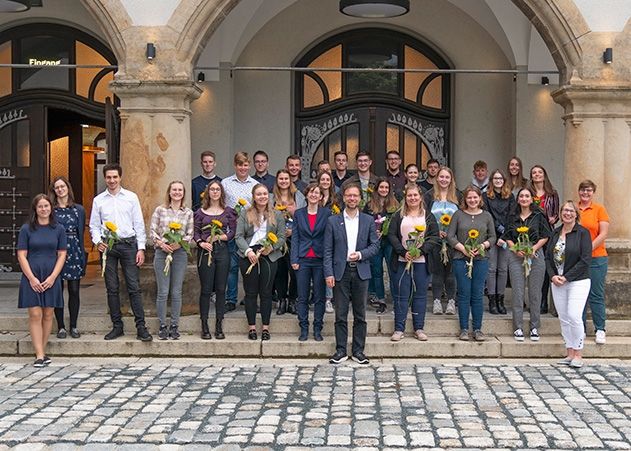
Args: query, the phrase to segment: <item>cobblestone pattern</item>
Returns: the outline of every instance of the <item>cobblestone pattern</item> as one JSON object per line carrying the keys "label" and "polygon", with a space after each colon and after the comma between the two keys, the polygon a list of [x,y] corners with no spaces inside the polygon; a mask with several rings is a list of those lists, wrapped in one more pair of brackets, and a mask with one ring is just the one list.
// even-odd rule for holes
{"label": "cobblestone pattern", "polygon": [[101,365],[83,364],[54,365],[39,371],[26,364],[0,364],[0,449],[18,445],[15,449],[73,449],[77,444],[88,449],[103,449],[103,444],[117,444],[121,450],[178,449],[175,445],[196,444],[192,449],[317,449],[506,448],[555,449],[631,449],[631,365],[594,365],[577,370],[545,364],[522,365],[488,364],[378,364],[367,367],[318,365],[262,364],[251,365],[167,364],[144,363],[118,364],[105,362]]}

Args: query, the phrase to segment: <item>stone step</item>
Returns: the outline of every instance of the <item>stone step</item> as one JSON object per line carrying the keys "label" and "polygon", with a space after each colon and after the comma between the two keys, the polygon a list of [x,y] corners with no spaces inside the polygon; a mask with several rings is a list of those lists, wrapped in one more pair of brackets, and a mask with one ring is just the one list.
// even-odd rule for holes
{"label": "stone step", "polygon": [[[304,358],[325,358],[333,354],[335,347],[334,336],[325,336],[324,342],[316,342],[311,338],[305,342],[299,342],[296,336],[273,333],[271,341],[248,340],[245,334],[227,336],[226,340],[203,340],[196,335],[183,334],[180,340],[154,341],[146,343],[136,339],[134,335],[127,335],[111,341],[105,341],[101,335],[85,334],[79,339],[58,339],[52,336],[46,351],[52,356],[79,356],[102,357],[122,356],[145,357],[209,357]],[[399,343],[391,342],[387,336],[371,336],[367,338],[365,353],[370,358],[545,358],[555,358],[564,355],[564,345],[559,336],[545,336],[538,342],[516,342],[511,336],[488,336],[485,342],[462,342],[452,335],[430,336],[428,342],[420,342],[409,335]],[[607,345],[596,346],[591,339],[586,344],[584,355],[588,358],[631,358],[631,337],[608,337]],[[33,356],[33,349],[30,337],[22,333],[0,334],[0,354]]]}
{"label": "stone step", "polygon": [[[427,314],[425,324],[425,331],[430,334],[457,334],[459,330],[458,316]],[[483,331],[489,335],[508,336],[513,334],[512,315],[487,315],[483,318]],[[394,320],[392,314],[387,312],[381,316],[372,311],[367,314],[367,335],[390,335],[394,330]],[[111,329],[109,315],[79,315],[79,329],[83,332],[105,333]],[[271,328],[272,332],[297,336],[300,329],[295,315],[286,314],[281,316],[273,314],[271,320]],[[224,331],[228,334],[240,334],[247,330],[247,321],[243,311],[227,313],[224,322]],[[15,314],[0,317],[0,331],[28,332],[28,324],[26,315]],[[607,320],[607,336],[631,336],[631,320]],[[548,314],[541,317],[540,334],[552,336],[560,336],[560,324],[558,319]],[[199,335],[201,328],[200,318],[196,316],[182,316],[180,320],[180,331]],[[324,320],[324,334],[334,336],[334,314],[326,314]],[[149,317],[146,322],[150,332],[156,334],[160,323],[156,317]],[[133,317],[123,317],[125,331],[131,334],[135,329]],[[593,335],[593,324],[588,320],[587,325],[588,335]],[[524,316],[524,326],[527,333],[529,316],[526,312]],[[411,315],[406,323],[408,333],[412,332]],[[214,318],[210,317],[209,324],[211,331],[215,329]],[[349,315],[349,324],[352,323],[352,315]],[[56,334],[56,324],[52,328]],[[260,316],[257,321],[260,327]]]}

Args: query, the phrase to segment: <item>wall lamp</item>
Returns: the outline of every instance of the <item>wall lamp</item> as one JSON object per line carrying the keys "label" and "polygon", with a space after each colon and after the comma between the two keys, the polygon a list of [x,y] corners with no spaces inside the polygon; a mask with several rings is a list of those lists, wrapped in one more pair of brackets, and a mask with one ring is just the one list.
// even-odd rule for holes
{"label": "wall lamp", "polygon": [[544,75],[541,79],[541,84],[545,86],[548,86],[549,84],[549,77],[545,76]]}
{"label": "wall lamp", "polygon": [[156,49],[154,44],[152,43],[147,43],[146,48],[146,58],[150,61],[154,59],[156,55]]}
{"label": "wall lamp", "polygon": [[199,72],[197,78],[197,82],[201,82],[200,83],[205,81],[205,73],[203,72]]}
{"label": "wall lamp", "polygon": [[611,48],[606,48],[603,54],[603,59],[604,63],[608,64],[612,64],[613,58],[613,49]]}

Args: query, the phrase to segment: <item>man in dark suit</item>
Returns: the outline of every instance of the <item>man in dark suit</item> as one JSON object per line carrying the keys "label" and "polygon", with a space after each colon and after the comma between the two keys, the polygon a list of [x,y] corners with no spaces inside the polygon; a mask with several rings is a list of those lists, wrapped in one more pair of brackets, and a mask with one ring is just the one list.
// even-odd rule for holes
{"label": "man in dark suit", "polygon": [[334,288],[336,351],[329,361],[334,364],[338,364],[348,359],[347,349],[348,327],[347,320],[350,303],[352,303],[354,321],[353,326],[352,359],[361,364],[367,364],[368,360],[364,354],[367,327],[365,318],[368,284],[371,276],[370,259],[378,252],[379,242],[372,216],[360,212],[358,206],[361,200],[361,187],[356,184],[345,184],[343,192],[345,208],[341,214],[329,217],[325,231],[324,242],[324,275],[328,286]]}

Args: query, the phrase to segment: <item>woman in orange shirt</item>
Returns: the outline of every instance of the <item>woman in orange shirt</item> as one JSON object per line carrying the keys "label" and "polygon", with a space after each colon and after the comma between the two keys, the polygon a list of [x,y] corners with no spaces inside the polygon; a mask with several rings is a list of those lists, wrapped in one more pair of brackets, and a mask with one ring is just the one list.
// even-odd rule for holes
{"label": "woman in orange shirt", "polygon": [[[609,216],[604,206],[593,201],[593,197],[596,190],[596,184],[590,180],[585,180],[580,183],[578,188],[579,200],[579,207],[581,214],[581,225],[589,231],[592,242],[592,257],[590,268],[591,287],[588,299],[588,304],[592,313],[592,318],[596,334],[595,342],[602,345],[606,343],[605,324],[606,317],[605,300],[605,280],[608,268],[608,256],[605,246],[609,225]],[[585,323],[586,308],[582,316]]]}

